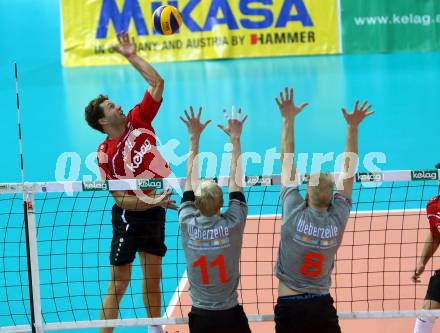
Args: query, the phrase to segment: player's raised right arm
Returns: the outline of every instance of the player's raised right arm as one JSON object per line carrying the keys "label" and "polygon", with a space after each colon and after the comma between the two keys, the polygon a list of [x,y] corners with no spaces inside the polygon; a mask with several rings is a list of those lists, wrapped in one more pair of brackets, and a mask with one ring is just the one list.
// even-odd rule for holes
{"label": "player's raised right arm", "polygon": [[136,46],[133,38],[131,41],[128,33],[124,32],[117,35],[119,45],[115,46],[114,50],[124,56],[139,72],[143,77],[149,84],[149,91],[153,99],[157,102],[161,102],[164,88],[164,81],[163,79],[150,63],[136,54]]}

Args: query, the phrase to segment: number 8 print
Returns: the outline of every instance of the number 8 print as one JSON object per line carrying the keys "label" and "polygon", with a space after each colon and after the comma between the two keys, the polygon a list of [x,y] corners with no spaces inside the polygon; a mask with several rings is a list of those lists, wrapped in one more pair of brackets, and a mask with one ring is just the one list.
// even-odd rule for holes
{"label": "number 8 print", "polygon": [[322,272],[322,265],[324,258],[321,254],[313,252],[308,252],[304,257],[304,263],[302,267],[301,268],[301,273],[306,276],[310,278],[315,278],[319,276]]}

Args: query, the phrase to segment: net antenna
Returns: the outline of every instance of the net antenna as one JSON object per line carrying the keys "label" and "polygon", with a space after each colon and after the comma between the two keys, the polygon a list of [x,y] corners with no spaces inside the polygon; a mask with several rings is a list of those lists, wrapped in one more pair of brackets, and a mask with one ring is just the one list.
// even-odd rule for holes
{"label": "net antenna", "polygon": [[34,195],[26,189],[25,184],[24,164],[23,153],[21,122],[20,104],[18,67],[17,63],[14,63],[14,68],[16,91],[16,101],[17,115],[18,133],[20,160],[21,180],[23,198],[23,208],[26,238],[26,247],[30,302],[31,324],[32,333],[36,333],[41,332],[42,322],[40,296],[38,258],[36,255],[37,239],[34,206]]}
{"label": "net antenna", "polygon": [[20,105],[19,90],[18,68],[18,67],[17,63],[14,63],[15,82],[16,90],[16,102],[17,114],[18,134],[19,146],[20,160],[21,180],[23,188],[24,189],[24,171],[23,150],[22,140],[21,121]]}

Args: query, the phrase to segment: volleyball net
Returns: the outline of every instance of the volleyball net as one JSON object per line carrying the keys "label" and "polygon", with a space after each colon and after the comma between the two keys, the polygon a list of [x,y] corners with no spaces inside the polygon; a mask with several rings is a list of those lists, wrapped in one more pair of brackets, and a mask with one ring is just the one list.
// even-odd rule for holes
{"label": "volleyball net", "polygon": [[[131,280],[120,306],[118,320],[99,320],[102,303],[107,291],[110,278],[109,254],[112,235],[111,211],[114,201],[111,190],[182,188],[185,179],[168,179],[163,181],[122,180],[86,182],[59,182],[12,184],[0,184],[0,332],[36,332],[84,328],[142,326],[152,324],[173,325],[187,323],[187,317],[191,304],[186,276],[186,265],[176,211],[168,211],[166,223],[166,243],[168,250],[163,260],[161,285],[162,318],[147,319],[142,297],[142,275],[138,257],[134,262]],[[440,267],[440,259],[436,254],[428,264],[421,283],[413,284],[411,277],[429,229],[425,206],[430,198],[439,194],[439,170],[410,171],[404,170],[379,173],[357,173],[353,194],[353,207],[341,247],[336,256],[331,289],[340,318],[376,318],[417,316],[420,312],[431,272]],[[240,267],[239,299],[251,321],[272,321],[278,283],[273,273],[280,238],[281,210],[279,199],[280,176],[246,177],[245,195],[250,209],[244,236]],[[215,180],[226,189],[228,177],[221,177]],[[179,203],[181,192],[175,191],[172,197]],[[299,190],[304,196],[304,184]]]}

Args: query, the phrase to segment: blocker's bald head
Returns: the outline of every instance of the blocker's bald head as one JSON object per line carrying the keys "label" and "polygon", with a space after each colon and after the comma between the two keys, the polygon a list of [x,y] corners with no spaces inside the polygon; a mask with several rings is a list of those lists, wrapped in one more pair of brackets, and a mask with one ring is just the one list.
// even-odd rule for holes
{"label": "blocker's bald head", "polygon": [[328,208],[332,202],[334,183],[332,176],[328,173],[311,173],[307,189],[308,196],[310,205],[320,208]]}

